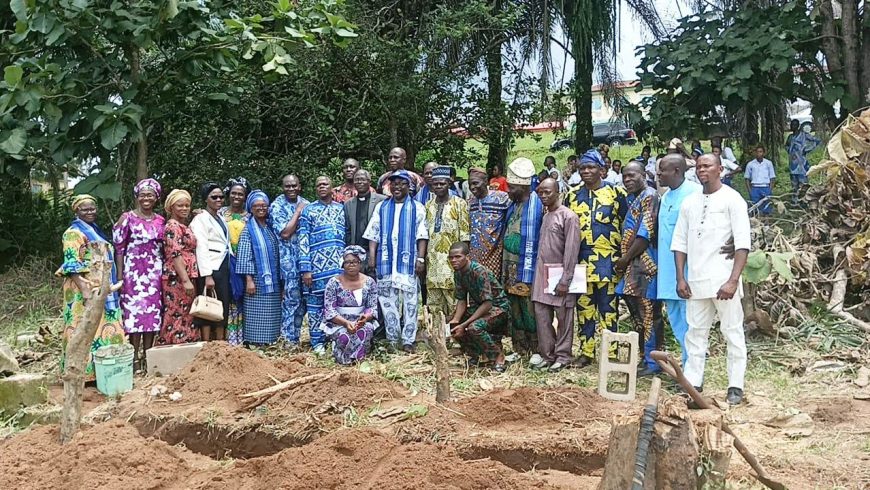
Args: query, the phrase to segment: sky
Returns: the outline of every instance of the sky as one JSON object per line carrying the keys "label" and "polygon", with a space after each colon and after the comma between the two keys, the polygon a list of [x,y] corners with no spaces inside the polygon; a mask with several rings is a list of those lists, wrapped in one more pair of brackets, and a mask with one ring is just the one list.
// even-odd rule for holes
{"label": "sky", "polygon": [[[640,22],[631,16],[630,11],[625,1],[622,0],[618,15],[617,29],[619,33],[617,46],[616,67],[621,80],[635,80],[637,69],[640,59],[635,53],[636,48],[653,41],[653,37],[640,26]],[[676,26],[678,19],[691,13],[691,8],[686,0],[653,0],[666,28],[670,29]],[[565,55],[561,48],[554,44],[552,48],[554,68],[553,72],[557,77],[556,84],[561,80],[564,66],[564,78],[563,83],[567,83],[573,76],[573,66],[571,60],[565,66]],[[595,83],[599,82],[596,77]]]}

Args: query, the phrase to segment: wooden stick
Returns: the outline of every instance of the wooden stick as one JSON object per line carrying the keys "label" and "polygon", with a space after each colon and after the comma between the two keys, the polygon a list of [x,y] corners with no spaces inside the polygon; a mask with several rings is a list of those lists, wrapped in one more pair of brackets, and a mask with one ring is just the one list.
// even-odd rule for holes
{"label": "wooden stick", "polygon": [[80,427],[83,389],[88,355],[95,335],[104,314],[105,302],[111,287],[111,273],[112,265],[108,260],[108,243],[91,242],[87,245],[91,253],[90,271],[87,276],[93,278],[100,282],[94,293],[85,305],[83,315],[70,338],[65,351],[65,365],[62,377],[64,389],[64,399],[61,419],[60,442],[65,444],[72,440]]}
{"label": "wooden stick", "polygon": [[[653,351],[650,355],[660,366],[665,373],[674,378],[677,382],[701,409],[718,409],[708,402],[688,381],[676,360],[666,352],[658,351]],[[766,471],[754,456],[724,421],[721,430],[734,437],[734,446],[756,473],[755,477],[760,482],[773,490],[787,490],[785,485],[769,477]]]}
{"label": "wooden stick", "polygon": [[322,372],[288,380],[268,387],[258,391],[241,395],[240,398],[252,400],[244,405],[245,409],[253,407],[261,404],[279,392],[284,390],[293,389],[306,384],[321,382],[333,376],[338,373],[332,372]]}
{"label": "wooden stick", "polygon": [[428,308],[424,306],[423,314],[424,324],[429,334],[430,342],[433,349],[436,379],[436,403],[443,403],[449,401],[450,397],[450,379],[449,354],[446,345],[446,334],[444,328],[445,321],[444,314],[440,312],[433,323],[433,318],[430,314]]}

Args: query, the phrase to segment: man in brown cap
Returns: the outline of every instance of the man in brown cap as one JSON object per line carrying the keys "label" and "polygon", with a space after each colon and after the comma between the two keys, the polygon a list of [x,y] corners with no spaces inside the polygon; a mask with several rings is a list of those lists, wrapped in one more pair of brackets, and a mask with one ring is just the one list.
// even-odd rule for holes
{"label": "man in brown cap", "polygon": [[488,185],[488,177],[486,171],[478,167],[469,168],[469,188],[472,194],[468,200],[471,230],[471,259],[486,266],[500,278],[502,269],[502,232],[506,222],[507,211],[510,206],[510,198],[506,192],[489,190]]}

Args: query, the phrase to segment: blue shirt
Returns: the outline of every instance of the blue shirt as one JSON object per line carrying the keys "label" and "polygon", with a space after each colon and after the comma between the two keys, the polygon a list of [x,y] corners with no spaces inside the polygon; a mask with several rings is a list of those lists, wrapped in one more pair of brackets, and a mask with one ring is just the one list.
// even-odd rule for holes
{"label": "blue shirt", "polygon": [[760,162],[756,159],[752,159],[747,165],[745,172],[745,178],[753,186],[769,186],[772,180],[776,178],[774,166],[770,160],[764,159]]}
{"label": "blue shirt", "polygon": [[[629,194],[627,198],[629,206],[623,225],[623,233],[621,245],[621,253],[626,254],[635,240],[641,237],[648,242],[647,248],[629,264],[628,268],[617,286],[616,293],[623,296],[626,291],[626,282],[630,285],[629,296],[638,296],[637,287],[643,283],[640,279],[644,274],[631,266],[636,261],[658,264],[657,242],[652,241],[657,233],[656,222],[656,211],[659,207],[659,199],[656,189],[651,187],[647,187],[637,195]],[[657,279],[652,278],[640,297],[654,300],[657,299]]]}
{"label": "blue shirt", "polygon": [[658,218],[658,249],[662,251],[658,256],[657,291],[657,298],[665,300],[681,300],[676,291],[676,270],[674,253],[670,251],[674,232],[679,215],[680,207],[685,198],[692,194],[702,191],[702,185],[686,180],[678,188],[669,190],[661,197]]}
{"label": "blue shirt", "polygon": [[809,168],[809,164],[806,157],[811,152],[823,142],[807,132],[801,131],[798,133],[789,135],[786,141],[786,150],[789,155],[789,172],[794,175],[806,175]]}

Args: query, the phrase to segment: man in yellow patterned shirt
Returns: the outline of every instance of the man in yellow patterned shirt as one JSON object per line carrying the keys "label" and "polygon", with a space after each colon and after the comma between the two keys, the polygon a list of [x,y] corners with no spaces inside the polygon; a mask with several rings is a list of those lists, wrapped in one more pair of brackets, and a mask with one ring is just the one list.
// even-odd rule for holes
{"label": "man in yellow patterned shirt", "polygon": [[579,263],[587,267],[587,293],[580,296],[578,303],[578,317],[580,325],[580,336],[581,354],[577,365],[583,367],[593,362],[598,341],[595,333],[605,328],[616,332],[618,316],[617,299],[615,292],[619,279],[614,269],[616,262],[620,255],[621,229],[628,207],[625,189],[603,181],[600,169],[607,165],[597,150],[589,150],[579,158],[578,166],[583,185],[578,189],[572,189],[565,200],[565,205],[577,214],[579,219],[580,239]]}
{"label": "man in yellow patterned shirt", "polygon": [[455,308],[456,302],[454,298],[454,272],[448,260],[450,246],[456,242],[470,242],[470,225],[468,205],[464,199],[450,194],[451,184],[450,167],[440,165],[432,170],[431,190],[436,197],[425,204],[427,225],[429,233],[428,259],[426,280],[427,294],[427,305],[434,316],[441,312],[444,316],[443,321],[447,320]]}

